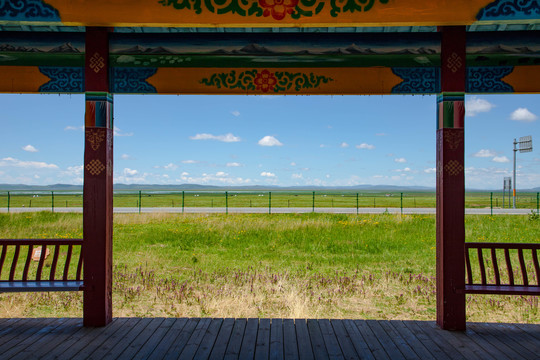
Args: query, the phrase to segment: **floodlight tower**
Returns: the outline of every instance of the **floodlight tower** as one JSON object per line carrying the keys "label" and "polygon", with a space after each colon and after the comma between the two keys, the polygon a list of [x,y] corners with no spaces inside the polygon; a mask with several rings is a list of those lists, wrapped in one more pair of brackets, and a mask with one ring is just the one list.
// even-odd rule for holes
{"label": "floodlight tower", "polygon": [[[519,138],[519,143],[515,138],[513,143],[514,147],[513,151],[514,151],[513,174],[513,208],[516,209],[516,155],[518,150],[522,153],[525,152],[532,152],[532,136],[527,136]],[[519,150],[517,147],[519,144]]]}

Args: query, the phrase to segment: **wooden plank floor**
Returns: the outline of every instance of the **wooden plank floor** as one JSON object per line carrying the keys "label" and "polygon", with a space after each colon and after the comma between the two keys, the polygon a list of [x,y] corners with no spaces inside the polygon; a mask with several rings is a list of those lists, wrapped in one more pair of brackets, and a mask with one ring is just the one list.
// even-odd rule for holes
{"label": "wooden plank floor", "polygon": [[440,330],[434,322],[418,321],[279,319],[141,318],[118,318],[105,328],[83,328],[81,319],[0,319],[0,359],[274,359],[471,359],[540,359],[540,325],[477,323],[468,323],[467,332],[451,332]]}

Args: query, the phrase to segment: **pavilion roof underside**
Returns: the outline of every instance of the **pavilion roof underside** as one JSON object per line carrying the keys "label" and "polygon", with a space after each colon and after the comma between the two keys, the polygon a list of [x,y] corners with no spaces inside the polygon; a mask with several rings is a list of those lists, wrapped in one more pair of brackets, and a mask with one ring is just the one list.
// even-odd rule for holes
{"label": "pavilion roof underside", "polygon": [[128,7],[125,0],[19,0],[16,8],[13,2],[0,2],[0,92],[20,92],[79,93],[85,91],[84,74],[85,66],[104,63],[96,58],[94,62],[86,55],[85,34],[87,27],[106,27],[110,30],[107,55],[110,93],[220,94],[432,94],[441,92],[441,36],[438,26],[466,26],[466,57],[455,66],[465,64],[467,71],[466,93],[538,93],[540,89],[540,0],[305,0],[131,0]]}

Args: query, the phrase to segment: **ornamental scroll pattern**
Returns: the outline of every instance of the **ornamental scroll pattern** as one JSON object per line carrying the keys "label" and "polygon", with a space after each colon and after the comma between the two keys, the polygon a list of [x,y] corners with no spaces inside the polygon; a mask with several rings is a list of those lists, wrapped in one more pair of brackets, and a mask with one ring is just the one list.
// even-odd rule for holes
{"label": "ornamental scroll pattern", "polygon": [[537,0],[496,0],[488,5],[479,12],[477,16],[477,20],[492,20],[496,19],[499,20],[522,19],[537,19],[540,14],[540,2]]}
{"label": "ornamental scroll pattern", "polygon": [[9,20],[16,20],[27,21],[31,20],[50,21],[61,21],[58,11],[56,9],[40,0],[0,0],[0,19]]}
{"label": "ornamental scroll pattern", "polygon": [[514,68],[512,67],[467,67],[467,92],[476,93],[482,92],[487,93],[514,92],[513,87],[501,80],[506,76],[513,72]]}
{"label": "ornamental scroll pattern", "polygon": [[218,15],[227,14],[235,14],[241,16],[271,17],[276,20],[282,20],[288,16],[294,19],[299,19],[303,17],[313,17],[325,11],[329,12],[332,17],[337,17],[341,14],[345,13],[364,12],[370,11],[377,3],[383,4],[387,4],[389,0],[331,0],[327,1],[315,0],[260,0],[256,1],[234,0],[159,0],[158,3],[164,6],[170,6],[178,10],[188,10],[195,11],[196,14],[201,14],[204,10]]}
{"label": "ornamental scroll pattern", "polygon": [[199,83],[209,86],[213,86],[219,89],[223,88],[230,89],[240,89],[246,91],[260,91],[264,93],[272,92],[277,93],[291,90],[298,91],[305,89],[314,89],[333,80],[332,78],[314,74],[296,73],[281,71],[271,72],[267,69],[260,71],[255,69],[238,73],[234,70],[228,73],[217,73],[207,78],[202,79]]}
{"label": "ornamental scroll pattern", "polygon": [[392,68],[392,73],[404,80],[392,88],[392,93],[435,93],[440,92],[440,68],[432,67],[428,68]]}
{"label": "ornamental scroll pattern", "polygon": [[77,67],[39,67],[39,71],[44,75],[50,78],[50,81],[39,87],[39,92],[68,93],[75,92],[84,92],[84,69]]}
{"label": "ornamental scroll pattern", "polygon": [[158,68],[141,68],[119,67],[111,68],[111,89],[113,93],[157,93],[156,88],[147,82],[147,79],[156,74]]}

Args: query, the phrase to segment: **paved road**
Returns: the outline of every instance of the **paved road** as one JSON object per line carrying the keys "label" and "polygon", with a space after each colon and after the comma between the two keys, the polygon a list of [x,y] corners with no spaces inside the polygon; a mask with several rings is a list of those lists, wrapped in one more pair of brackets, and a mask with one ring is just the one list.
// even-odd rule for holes
{"label": "paved road", "polygon": [[[401,213],[401,208],[358,208],[358,214],[380,214],[386,211],[393,214],[397,214]],[[184,213],[225,213],[225,208],[197,207],[185,207]],[[315,213],[333,213],[356,214],[357,208],[315,208]],[[269,208],[261,208],[239,207],[227,209],[229,213],[269,213]],[[142,208],[141,213],[153,213],[157,212],[166,213],[182,213],[182,208],[178,207],[161,207],[159,208]],[[493,209],[493,215],[507,214],[512,215],[526,215],[531,213],[531,209]],[[280,208],[276,207],[271,209],[271,213],[311,213],[313,208]],[[403,214],[435,214],[435,208],[403,208]],[[464,210],[466,214],[490,215],[492,211],[488,208],[468,208]],[[10,212],[17,213],[26,212],[51,211],[51,208],[10,208]],[[82,208],[78,207],[56,207],[53,211],[62,213],[69,212],[82,212]],[[133,208],[115,208],[114,213],[139,213],[139,208],[131,207]],[[0,208],[0,212],[7,212],[7,208]]]}

